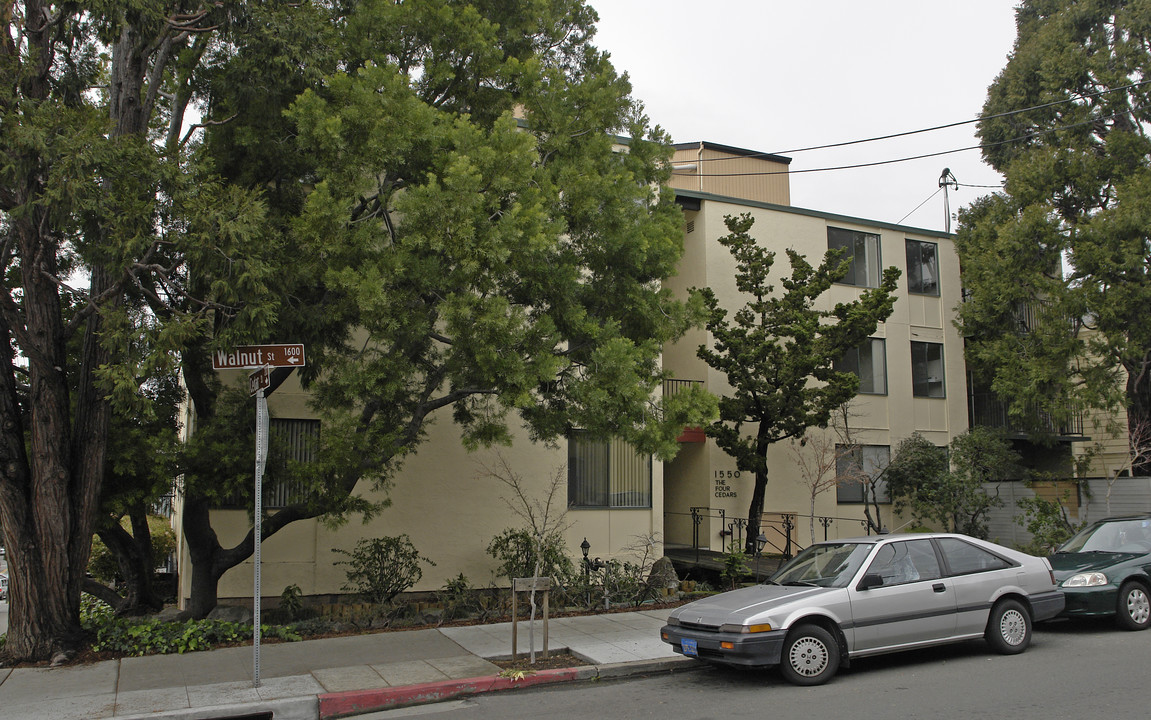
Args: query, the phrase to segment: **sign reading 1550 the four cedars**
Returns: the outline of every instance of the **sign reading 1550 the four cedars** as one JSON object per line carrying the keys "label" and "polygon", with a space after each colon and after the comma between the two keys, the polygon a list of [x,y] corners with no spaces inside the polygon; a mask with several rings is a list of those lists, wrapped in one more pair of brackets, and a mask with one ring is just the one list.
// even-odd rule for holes
{"label": "sign reading 1550 the four cedars", "polygon": [[213,370],[239,369],[251,369],[265,367],[303,367],[305,363],[304,345],[300,344],[272,344],[268,345],[239,346],[229,350],[216,351],[213,355]]}

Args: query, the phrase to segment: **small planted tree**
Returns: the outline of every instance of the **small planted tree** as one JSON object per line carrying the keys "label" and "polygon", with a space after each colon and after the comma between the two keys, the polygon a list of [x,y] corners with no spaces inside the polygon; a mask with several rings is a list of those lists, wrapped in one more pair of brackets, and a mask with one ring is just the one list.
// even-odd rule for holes
{"label": "small planted tree", "polygon": [[[531,556],[533,560],[531,571],[532,585],[529,594],[530,613],[529,626],[529,663],[535,664],[534,622],[536,615],[536,588],[544,566],[545,551],[558,547],[556,541],[568,525],[566,520],[567,508],[563,505],[561,489],[566,486],[566,466],[561,465],[554,471],[541,498],[534,496],[525,479],[513,470],[504,455],[497,453],[494,464],[481,466],[481,477],[498,479],[510,492],[512,496],[503,498],[509,509],[524,521],[531,543]],[[562,567],[562,562],[553,560],[549,565]]]}
{"label": "small planted tree", "polygon": [[818,495],[836,488],[845,480],[836,472],[841,459],[851,453],[838,444],[835,437],[826,433],[809,433],[798,439],[792,439],[789,449],[799,468],[802,483],[809,493],[809,524],[810,542],[815,543],[815,518],[816,500]]}

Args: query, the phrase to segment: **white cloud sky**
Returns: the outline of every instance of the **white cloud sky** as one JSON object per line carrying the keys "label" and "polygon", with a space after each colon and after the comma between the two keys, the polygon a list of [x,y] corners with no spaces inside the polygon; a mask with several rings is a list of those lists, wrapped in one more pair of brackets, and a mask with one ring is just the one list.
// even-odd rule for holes
{"label": "white cloud sky", "polygon": [[[974,124],[897,139],[819,151],[788,153],[793,149],[902,132],[973,119],[980,113],[988,86],[1004,66],[1016,35],[1012,0],[967,0],[947,3],[934,0],[812,0],[805,2],[770,0],[588,0],[601,17],[595,44],[611,54],[614,66],[631,77],[634,95],[643,102],[652,121],[668,131],[675,142],[706,141],[791,156],[793,206],[937,230],[944,229],[943,195],[939,194],[911,213],[937,190],[941,171],[947,166],[962,185],[997,185],[1001,179],[976,150],[870,168],[799,174],[797,170],[880,161],[978,145]],[[951,212],[992,190],[962,187],[950,191]]]}

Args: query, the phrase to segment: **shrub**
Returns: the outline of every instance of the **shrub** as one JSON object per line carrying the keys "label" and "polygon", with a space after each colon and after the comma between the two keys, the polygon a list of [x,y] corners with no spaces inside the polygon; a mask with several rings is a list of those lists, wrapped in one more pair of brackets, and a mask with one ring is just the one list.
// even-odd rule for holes
{"label": "shrub", "polygon": [[1066,510],[1058,499],[1046,499],[1039,496],[1029,498],[1021,498],[1016,502],[1022,513],[1014,518],[1032,535],[1032,542],[1022,545],[1019,549],[1030,554],[1041,556],[1049,555],[1060,545],[1074,534],[1084,523],[1075,524],[1070,521]]}
{"label": "shrub", "polygon": [[478,597],[465,574],[460,573],[456,578],[449,580],[437,594],[437,600],[441,604],[443,613],[442,617],[444,621],[470,614],[479,609]]}
{"label": "shrub", "polygon": [[728,552],[724,555],[723,560],[724,567],[720,574],[723,579],[734,589],[739,579],[750,574],[751,570],[747,563],[748,559],[741,546],[739,548],[733,539],[729,547]]}
{"label": "shrub", "polygon": [[[532,577],[535,573],[536,561],[535,543],[530,532],[524,529],[516,529],[508,528],[492,539],[486,552],[498,561],[497,577],[514,578]],[[543,538],[539,576],[553,578],[553,585],[562,584],[574,575],[574,566],[567,552],[566,543],[557,532]]]}
{"label": "shrub", "polygon": [[434,562],[419,555],[407,534],[398,536],[360,540],[353,551],[349,552],[341,549],[333,549],[333,552],[347,556],[349,560],[339,561],[335,564],[349,566],[346,575],[348,582],[341,588],[359,593],[372,603],[386,603],[398,594],[411,588],[422,578],[421,561],[435,567]]}
{"label": "shrub", "polygon": [[[92,636],[91,647],[94,651],[108,651],[125,655],[169,654],[211,649],[217,645],[244,643],[252,638],[253,624],[208,620],[196,620],[163,622],[156,618],[138,618],[116,617],[110,607],[101,601],[86,594],[81,597],[81,626]],[[261,624],[261,637],[294,641],[302,638],[290,628]]]}

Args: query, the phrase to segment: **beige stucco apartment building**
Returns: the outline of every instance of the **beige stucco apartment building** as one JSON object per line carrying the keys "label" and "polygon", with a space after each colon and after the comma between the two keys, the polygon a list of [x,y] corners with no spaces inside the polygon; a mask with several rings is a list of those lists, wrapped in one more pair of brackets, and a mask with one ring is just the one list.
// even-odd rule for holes
{"label": "beige stucco apartment building", "polygon": [[[867,463],[881,462],[899,441],[917,431],[941,447],[968,427],[967,394],[961,339],[952,323],[952,311],[961,300],[958,260],[949,234],[790,207],[788,159],[709,143],[676,145],[673,185],[684,213],[685,251],[678,276],[669,283],[677,293],[708,285],[730,308],[742,304],[733,283],[734,261],[716,239],[725,234],[724,216],[749,212],[756,220],[751,233],[764,245],[779,252],[776,273],[787,273],[784,249],[790,246],[817,264],[830,245],[847,247],[854,260],[851,276],[822,300],[828,304],[852,299],[877,279],[881,268],[893,265],[903,271],[893,316],[847,362],[862,375],[862,390],[852,405],[851,426]],[[623,446],[591,447],[577,439],[553,447],[522,440],[501,451],[508,464],[542,495],[555,472],[565,472],[571,485],[560,504],[569,501],[566,540],[574,558],[586,537],[593,557],[624,557],[639,537],[655,536],[668,546],[724,550],[747,513],[752,480],[712,442],[687,429],[678,458],[667,464],[636,457]],[[389,490],[391,505],[366,525],[355,519],[336,530],[314,520],[294,523],[263,543],[262,595],[274,596],[293,583],[306,595],[338,594],[346,579],[333,549],[351,550],[360,538],[408,534],[421,554],[434,561],[415,590],[435,590],[462,573],[477,587],[493,582],[494,562],[484,549],[503,529],[523,524],[508,507],[508,488],[484,475],[482,467],[493,462],[496,451],[466,452],[447,414],[430,427],[428,441],[406,463]],[[810,494],[785,443],[771,450],[765,521],[774,547],[783,549],[785,526],[792,524],[792,541],[808,544]],[[817,536],[851,536],[865,532],[858,486],[847,485],[816,496]],[[724,393],[727,381],[696,357],[697,347],[709,341],[701,328],[665,350],[664,365],[677,381],[701,382],[714,393]],[[304,392],[292,378],[268,400],[275,422],[311,423]],[[215,511],[212,522],[225,546],[237,542],[249,528],[249,510],[223,509]],[[220,600],[251,598],[253,569],[250,561],[226,573],[219,585]],[[189,594],[189,559],[180,546],[181,599]],[[901,524],[884,504],[882,523],[893,530]],[[242,371],[222,379],[242,382]]]}

